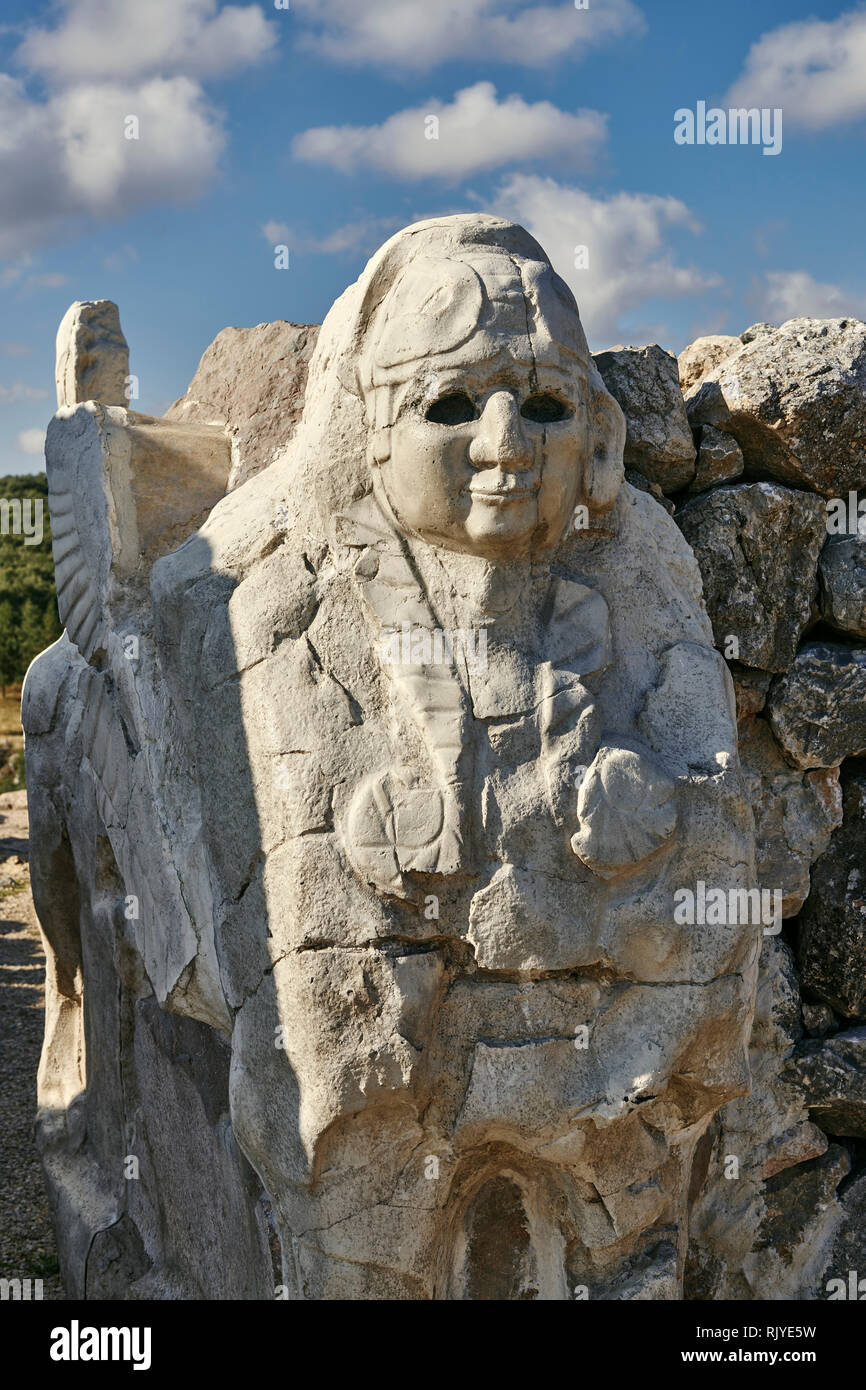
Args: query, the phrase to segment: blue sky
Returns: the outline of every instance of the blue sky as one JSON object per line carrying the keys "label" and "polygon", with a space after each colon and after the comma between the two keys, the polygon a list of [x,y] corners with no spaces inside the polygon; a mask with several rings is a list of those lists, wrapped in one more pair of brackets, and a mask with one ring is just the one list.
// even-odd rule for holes
{"label": "blue sky", "polygon": [[[677,351],[701,333],[739,332],[760,318],[779,323],[798,314],[866,316],[864,237],[866,122],[866,5],[732,0],[720,7],[676,0],[590,0],[586,10],[555,0],[291,0],[289,9],[203,0],[75,0],[43,5],[0,2],[0,474],[41,469],[41,435],[54,407],[54,336],[65,309],[76,298],[117,300],[141,392],[135,408],[158,416],[183,393],[202,353],[221,327],[275,320],[317,322],[389,232],[419,217],[475,209],[503,212],[530,227],[575,290],[592,349],[655,340]],[[782,153],[767,157],[759,145],[677,145],[673,113],[699,103],[783,109]],[[290,246],[290,268],[275,269],[274,245]],[[123,138],[128,115],[138,117],[138,140]],[[588,247],[588,267],[574,267],[574,247]],[[438,117],[438,140],[424,138],[430,115]]]}

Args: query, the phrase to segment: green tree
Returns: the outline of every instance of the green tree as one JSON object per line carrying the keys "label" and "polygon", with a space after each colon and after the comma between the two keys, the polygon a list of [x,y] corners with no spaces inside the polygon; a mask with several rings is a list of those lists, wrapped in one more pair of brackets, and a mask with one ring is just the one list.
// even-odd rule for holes
{"label": "green tree", "polygon": [[18,651],[19,655],[18,666],[21,671],[25,672],[30,663],[43,649],[43,615],[34,598],[28,597],[22,603],[20,614],[18,638]]}
{"label": "green tree", "polygon": [[41,651],[54,643],[61,634],[61,627],[56,600],[52,593],[45,607],[42,620],[42,640]]}
{"label": "green tree", "polygon": [[18,679],[19,666],[18,627],[13,606],[10,599],[0,599],[0,685],[4,699],[6,692],[6,686]]}
{"label": "green tree", "polygon": [[38,546],[25,543],[33,537],[0,532],[0,601],[11,608],[12,620],[10,625],[8,608],[0,624],[0,686],[21,681],[31,659],[60,636],[61,629],[57,613],[46,476],[42,474],[0,477],[0,499],[27,501],[31,521],[37,517],[39,503],[41,507],[43,536]]}

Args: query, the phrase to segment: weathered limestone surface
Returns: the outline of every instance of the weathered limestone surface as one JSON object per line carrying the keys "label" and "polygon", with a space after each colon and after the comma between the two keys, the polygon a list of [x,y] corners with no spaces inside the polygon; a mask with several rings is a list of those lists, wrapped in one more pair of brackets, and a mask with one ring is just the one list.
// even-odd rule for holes
{"label": "weathered limestone surface", "polygon": [[790,1071],[802,1088],[813,1120],[828,1134],[843,1137],[866,1138],[866,1027],[858,1027],[827,1038],[806,1041],[798,1046],[790,1063]]}
{"label": "weathered limestone surface", "polygon": [[826,1296],[835,1300],[862,1299],[866,1288],[859,1273],[866,1265],[866,1173],[851,1179],[838,1203],[840,1219],[824,1273]]}
{"label": "weathered limestone surface", "polygon": [[[799,640],[810,619],[817,590],[817,559],[826,536],[825,511],[819,497],[766,482],[721,487],[687,502],[676,517],[696,556],[702,572],[704,594],[718,647],[743,665],[771,672],[786,672],[794,657]],[[725,646],[731,637],[736,645]]]}
{"label": "weathered limestone surface", "polygon": [[232,444],[233,465],[229,486],[231,490],[266,467],[291,437],[301,417],[309,363],[318,335],[318,325],[302,325],[285,322],[261,324],[251,329],[225,328],[204,353],[186,394],[172,405],[164,418],[184,424],[217,423],[228,428]]}
{"label": "weathered limestone surface", "polygon": [[804,999],[802,1003],[803,1024],[810,1037],[823,1037],[830,1033],[837,1031],[838,1021],[832,1009],[824,1003]]}
{"label": "weathered limestone surface", "polygon": [[853,637],[866,638],[866,538],[858,536],[832,536],[825,545],[821,553],[819,568],[821,587],[821,611],[825,621],[833,627]]}
{"label": "weathered limestone surface", "polygon": [[[855,320],[753,326],[738,339],[706,340],[680,356],[680,376],[717,411],[719,381],[749,378],[751,402],[687,430],[675,359],[657,347],[590,356],[573,301],[535,241],[511,222],[475,215],[416,224],[387,242],[317,330],[282,323],[220,333],[186,394],[161,422],[71,390],[49,432],[47,460],[64,637],[32,666],[24,693],[35,893],[49,954],[47,1034],[40,1076],[39,1132],[68,1290],[91,1297],[358,1299],[817,1299],[862,1243],[862,940],[863,794],[855,754],[866,700],[858,684],[857,561],[827,536],[822,491],[852,466],[862,399]],[[732,904],[763,888],[779,917],[682,917],[676,902],[708,889]],[[771,435],[770,466],[758,468],[752,443]],[[705,486],[672,517],[667,496]],[[781,402],[771,421],[754,382]],[[850,640],[827,644],[823,619]]]}
{"label": "weathered limestone surface", "polygon": [[697,339],[678,356],[678,371],[681,390],[685,393],[721,362],[742,347],[743,339],[729,335],[707,335]]}
{"label": "weathered limestone surface", "polygon": [[674,492],[686,485],[694,476],[695,450],[679,384],[676,358],[656,344],[642,348],[618,347],[594,355],[594,360],[607,388],[618,402],[624,412],[627,430],[624,458],[627,467],[636,469],[667,492]]}
{"label": "weathered limestone surface", "polygon": [[831,497],[846,497],[849,490],[866,485],[866,325],[857,319],[799,319],[791,319],[776,330],[758,332],[736,353],[723,357],[689,389],[686,403],[691,425],[712,425],[734,436],[742,449],[748,471]]}
{"label": "weathered limestone surface", "polygon": [[752,716],[761,712],[765,705],[766,697],[772,678],[770,673],[742,665],[732,660],[729,664],[734,686],[738,724],[742,724]]}
{"label": "weathered limestone surface", "polygon": [[787,672],[771,685],[767,702],[769,719],[776,737],[792,762],[801,768],[836,767],[843,759],[866,753],[866,649],[835,643],[809,642],[800,650]]}
{"label": "weathered limestone surface", "polygon": [[742,452],[734,437],[710,426],[703,426],[697,431],[698,451],[695,476],[686,489],[690,493],[706,492],[711,487],[734,480],[744,472],[744,462]]}
{"label": "weathered limestone surface", "polygon": [[767,722],[762,719],[750,719],[741,727],[739,748],[749,797],[755,817],[758,880],[763,888],[781,890],[783,897],[783,915],[787,918],[799,912],[810,892],[810,866],[827,850],[832,832],[842,824],[842,799],[837,768],[804,771],[791,766],[784,756]]}
{"label": "weathered limestone surface", "polygon": [[803,986],[848,1020],[866,1020],[866,839],[866,770],[862,764],[851,763],[852,771],[844,775],[843,826],[833,835],[832,842],[814,865],[813,893],[798,923],[798,956]]}
{"label": "weathered limestone surface", "polygon": [[760,337],[771,335],[776,332],[776,326],[765,321],[762,321],[752,325],[740,335],[740,342],[743,344],[748,344]]}
{"label": "weathered limestone surface", "polygon": [[762,950],[758,992],[750,1046],[751,1093],[727,1105],[702,1140],[696,1156],[685,1297],[699,1300],[821,1297],[820,1280],[839,1219],[833,1203],[835,1189],[851,1167],[845,1148],[829,1146],[826,1135],[811,1121],[800,1080],[786,1068],[802,1033],[799,990],[791,950],[779,937],[767,937]]}
{"label": "weathered limestone surface", "polygon": [[659,484],[651,481],[646,476],[635,469],[627,468],[625,472],[626,481],[639,490],[648,493],[658,502],[669,515],[674,515],[676,509],[674,503],[665,496]]}
{"label": "weathered limestone surface", "polygon": [[98,401],[104,406],[125,406],[128,401],[129,349],[121,328],[117,306],[111,300],[74,302],[61,322],[57,333],[55,375],[58,407],[73,406],[79,402]]}

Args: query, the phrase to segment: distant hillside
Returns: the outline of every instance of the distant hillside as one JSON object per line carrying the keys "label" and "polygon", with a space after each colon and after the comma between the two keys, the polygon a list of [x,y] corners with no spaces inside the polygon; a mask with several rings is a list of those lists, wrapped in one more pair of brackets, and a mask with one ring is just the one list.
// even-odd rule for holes
{"label": "distant hillside", "polygon": [[[56,601],[45,473],[0,477],[0,689],[21,680],[32,658],[59,637],[61,630]],[[42,538],[40,544],[28,544],[25,535],[18,533],[20,513],[16,502],[22,503],[30,501],[29,515],[31,534],[38,515],[36,504],[42,502]],[[29,511],[24,508],[23,517],[27,521]]]}

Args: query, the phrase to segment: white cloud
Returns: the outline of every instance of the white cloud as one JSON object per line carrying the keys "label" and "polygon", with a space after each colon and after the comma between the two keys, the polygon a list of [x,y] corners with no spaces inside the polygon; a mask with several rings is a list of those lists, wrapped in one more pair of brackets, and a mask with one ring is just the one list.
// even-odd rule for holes
{"label": "white cloud", "polygon": [[46,272],[29,276],[24,283],[26,287],[37,289],[53,289],[61,287],[68,283],[69,277],[61,272]]}
{"label": "white cloud", "polygon": [[730,89],[725,100],[728,106],[755,106],[782,107],[786,124],[819,130],[839,122],[851,121],[866,113],[866,8],[845,12],[832,20],[809,19],[786,24],[763,35],[749,50],[742,73]]}
{"label": "white cloud", "polygon": [[[199,80],[225,74],[263,58],[270,50],[277,32],[258,6],[218,6],[217,0],[154,0],[130,5],[129,0],[64,0],[56,28],[33,28],[16,53],[17,62],[43,82],[44,99],[34,100],[22,80],[0,72],[0,259],[21,258],[36,246],[82,230],[88,219],[118,219],[144,205],[190,200],[199,194],[215,173],[225,142],[222,114],[210,104]],[[131,115],[138,119],[137,133],[126,122]]]}
{"label": "white cloud", "polygon": [[[381,126],[330,126],[311,129],[295,137],[292,148],[296,158],[328,164],[347,173],[366,165],[394,176],[413,179],[434,176],[458,179],[478,172],[531,159],[553,159],[583,171],[592,167],[606,140],[606,117],[589,109],[570,114],[545,101],[529,104],[516,94],[498,102],[495,88],[491,82],[481,82],[457,92],[451,105],[436,100],[392,114]],[[428,138],[429,117],[438,120],[437,138]]]}
{"label": "white cloud", "polygon": [[[0,270],[0,288],[10,288],[15,286],[21,291],[58,288],[68,282],[68,276],[61,272],[32,272],[33,257],[26,252]],[[2,246],[2,226],[0,226],[0,246]],[[2,159],[0,159],[0,171],[2,171]]]}
{"label": "white cloud", "polygon": [[384,236],[398,229],[403,223],[403,219],[391,217],[375,218],[371,217],[342,225],[323,236],[293,228],[289,224],[269,221],[262,225],[262,234],[271,245],[285,244],[295,251],[307,254],[336,254],[367,249],[371,252],[377,248]]}
{"label": "white cloud", "polygon": [[632,0],[592,0],[587,9],[578,10],[572,0],[562,5],[535,5],[522,0],[458,0],[454,3],[434,3],[424,0],[293,0],[293,10],[311,26],[300,43],[326,57],[338,62],[424,70],[446,61],[502,61],[536,68],[561,58],[577,59],[627,36],[642,34],[646,28],[642,13]]}
{"label": "white cloud", "polygon": [[176,75],[205,78],[224,75],[263,58],[276,42],[277,26],[268,23],[259,6],[227,6],[219,12],[216,0],[87,0],[64,0],[61,24],[52,29],[33,28],[15,54],[20,64],[57,85],[83,81],[92,82]]}
{"label": "white cloud", "polygon": [[[72,197],[88,210],[112,214],[123,208],[162,199],[181,200],[196,192],[213,173],[225,141],[219,116],[210,108],[198,84],[185,77],[151,78],[136,89],[108,84],[70,89],[58,96],[53,104],[62,129],[62,170]],[[126,139],[123,132],[126,114],[136,114],[139,124],[139,139]]]}
{"label": "white cloud", "polygon": [[291,236],[291,230],[287,224],[281,223],[274,221],[268,221],[263,225],[261,230],[266,240],[272,244],[289,244]]}
{"label": "white cloud", "polygon": [[32,401],[45,399],[48,393],[45,389],[34,387],[22,382],[16,382],[9,385],[0,385],[0,400],[9,403],[16,403],[24,401]]}
{"label": "white cloud", "polygon": [[28,455],[42,455],[44,448],[46,433],[44,429],[34,427],[19,432],[16,438],[16,445],[19,451]]}
{"label": "white cloud", "polygon": [[[207,102],[199,85],[186,77],[153,78],[137,86],[90,84],[66,89],[42,103],[29,102],[21,83],[0,73],[0,185],[5,190],[0,217],[0,257],[13,257],[60,235],[71,222],[88,217],[118,217],[141,206],[160,201],[181,201],[195,196],[213,175],[225,141],[219,118]],[[123,122],[129,113],[138,116],[140,139],[125,139]]]}
{"label": "white cloud", "polygon": [[403,219],[390,217],[365,219],[342,225],[326,236],[322,237],[306,237],[304,249],[315,254],[336,254],[367,249],[371,252],[376,249],[383,239],[398,229],[403,223]]}
{"label": "white cloud", "polygon": [[[632,330],[623,326],[625,314],[632,318],[636,308],[650,300],[677,299],[697,295],[722,283],[719,276],[677,262],[670,235],[681,228],[695,234],[701,229],[686,205],[674,197],[621,192],[608,198],[596,198],[577,188],[565,186],[550,178],[518,174],[508,178],[493,201],[493,210],[520,222],[540,241],[556,268],[575,293],[588,338],[596,350],[626,339]],[[588,248],[588,269],[575,268],[576,247]]]}
{"label": "white cloud", "polygon": [[15,358],[19,358],[31,355],[34,349],[29,345],[21,342],[10,341],[2,344],[2,352],[4,356]]}
{"label": "white cloud", "polygon": [[[32,264],[32,257],[25,253],[15,261],[4,267],[0,274],[0,288],[8,288],[23,281],[27,268]],[[0,170],[2,170],[2,162],[0,162]]]}
{"label": "white cloud", "polygon": [[764,283],[752,299],[766,320],[777,325],[796,317],[836,318],[841,317],[866,317],[866,295],[851,293],[834,284],[816,281],[808,271],[772,271],[765,274]]}
{"label": "white cloud", "polygon": [[103,268],[112,271],[120,271],[138,262],[139,258],[138,252],[135,246],[129,243],[125,243],[112,252],[108,253],[103,259]]}

